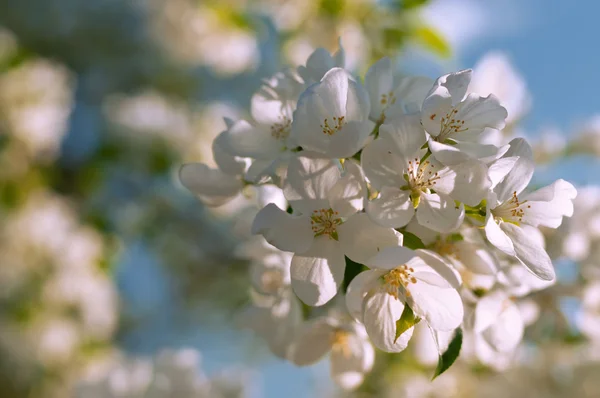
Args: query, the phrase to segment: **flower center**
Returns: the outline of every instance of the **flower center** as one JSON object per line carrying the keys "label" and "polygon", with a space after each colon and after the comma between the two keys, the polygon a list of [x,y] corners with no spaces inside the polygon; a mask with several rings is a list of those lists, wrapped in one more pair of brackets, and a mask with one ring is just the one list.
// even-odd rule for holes
{"label": "flower center", "polygon": [[435,166],[428,160],[421,162],[417,157],[413,161],[409,159],[408,164],[407,173],[404,177],[408,184],[407,186],[400,188],[402,189],[411,191],[411,198],[414,208],[417,208],[420,201],[421,192],[430,193],[430,188],[434,187],[440,178],[439,173],[435,170]]}
{"label": "flower center", "polygon": [[[414,271],[415,268],[409,267],[405,264],[403,264],[384,275],[383,278],[384,283],[387,293],[398,299],[399,291],[400,286],[405,287],[410,283],[417,283],[417,279],[411,275]],[[405,294],[410,295],[407,289]]]}
{"label": "flower center", "polygon": [[458,250],[453,242],[450,242],[444,239],[439,239],[432,245],[432,250],[443,256],[453,257],[458,258]]}
{"label": "flower center", "polygon": [[517,196],[517,192],[515,190],[511,199],[503,203],[491,211],[493,216],[495,217],[496,221],[505,221],[515,223],[520,223],[525,214],[525,209],[532,207],[529,205],[524,206],[527,202],[527,200],[520,202]]}
{"label": "flower center", "polygon": [[394,92],[390,91],[390,92],[386,94],[382,94],[380,100],[380,104],[382,105],[383,109],[381,113],[380,117],[378,121],[379,123],[383,123],[385,120],[385,111],[390,105],[394,105],[396,102],[396,98]]}
{"label": "flower center", "polygon": [[349,331],[339,328],[333,332],[331,339],[332,345],[332,351],[338,352],[342,354],[345,358],[349,358],[351,355],[351,351],[349,341],[350,333]]}
{"label": "flower center", "polygon": [[269,270],[264,272],[261,276],[260,280],[264,291],[266,292],[273,293],[277,292],[284,284],[284,280],[283,275],[280,271],[273,270]]}
{"label": "flower center", "polygon": [[327,118],[324,119],[323,124],[320,125],[321,128],[323,133],[331,136],[341,129],[345,123],[345,116],[335,117],[334,115],[333,119],[333,123],[331,126]]}
{"label": "flower center", "polygon": [[291,123],[292,123],[291,119],[284,115],[280,115],[281,121],[276,123],[272,124],[270,128],[272,137],[278,140],[285,140],[289,136],[291,129]]}
{"label": "flower center", "polygon": [[330,208],[328,209],[324,209],[314,210],[311,216],[311,226],[315,237],[324,235],[328,235],[332,239],[338,240],[337,226],[342,224],[342,220],[338,215],[339,213]]}
{"label": "flower center", "polygon": [[[440,119],[440,134],[434,139],[439,142],[444,142],[448,138],[457,133],[467,131],[468,127],[464,127],[465,121],[461,119],[456,119],[456,114],[458,113],[458,109],[452,108],[453,109]],[[431,115],[432,121],[435,117],[435,114]]]}

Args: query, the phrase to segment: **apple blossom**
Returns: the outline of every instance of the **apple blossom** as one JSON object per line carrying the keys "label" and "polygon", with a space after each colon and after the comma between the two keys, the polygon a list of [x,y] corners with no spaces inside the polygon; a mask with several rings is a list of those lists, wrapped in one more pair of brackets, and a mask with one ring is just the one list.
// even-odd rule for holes
{"label": "apple blossom", "polygon": [[463,316],[463,305],[456,289],[460,283],[450,266],[441,258],[434,253],[424,250],[412,250],[397,246],[383,249],[366,263],[372,269],[360,273],[349,285],[346,300],[349,312],[358,320],[364,324],[370,338],[377,347],[388,352],[399,352],[405,349],[413,333],[413,326],[397,336],[396,323],[408,305],[416,317],[421,318],[434,330],[451,331],[461,324]]}
{"label": "apple blossom", "polygon": [[[281,250],[295,252],[291,264],[292,287],[301,300],[310,305],[323,305],[334,297],[343,280],[345,267],[345,255],[358,262],[362,262],[383,247],[399,244],[399,235],[396,231],[375,225],[363,214],[355,214],[364,208],[365,183],[360,167],[352,161],[346,161],[342,167],[337,161],[297,157],[290,161],[284,185],[284,193],[295,213],[289,214],[272,204],[267,205],[257,215],[252,227],[253,234],[262,234],[268,242]],[[362,239],[365,235],[372,234],[372,239]]]}
{"label": "apple blossom", "polygon": [[472,205],[478,204],[485,196],[490,184],[485,166],[476,160],[472,160],[451,166],[445,166],[433,158],[427,158],[426,150],[421,147],[425,144],[425,134],[419,122],[419,118],[414,115],[405,115],[379,127],[380,137],[365,147],[361,158],[364,171],[373,188],[381,193],[379,197],[367,204],[367,212],[373,221],[381,225],[395,228],[405,226],[415,215],[419,223],[438,232],[448,232],[458,229],[464,217],[464,205],[455,203],[457,201]]}
{"label": "apple blossom", "polygon": [[468,87],[471,80],[472,70],[465,70],[445,75],[437,79],[423,103],[421,113],[421,121],[425,130],[430,136],[429,147],[435,157],[441,162],[448,165],[460,163],[474,158],[487,162],[495,160],[504,154],[508,148],[481,144],[477,141],[485,128],[503,129],[508,112],[501,106],[499,101],[493,94],[483,97],[473,93],[467,94]]}
{"label": "apple blossom", "polygon": [[563,180],[558,180],[550,185],[528,194],[522,194],[533,174],[533,157],[531,148],[525,140],[519,138],[511,141],[509,150],[505,156],[519,158],[504,178],[493,187],[487,200],[485,228],[487,239],[497,248],[508,255],[516,258],[533,273],[544,280],[553,280],[555,276],[551,261],[543,246],[543,242],[536,238],[536,234],[526,233],[521,224],[533,227],[543,226],[556,229],[561,224],[563,216],[570,217],[573,213],[573,205],[572,201],[576,196],[576,190],[571,184]]}

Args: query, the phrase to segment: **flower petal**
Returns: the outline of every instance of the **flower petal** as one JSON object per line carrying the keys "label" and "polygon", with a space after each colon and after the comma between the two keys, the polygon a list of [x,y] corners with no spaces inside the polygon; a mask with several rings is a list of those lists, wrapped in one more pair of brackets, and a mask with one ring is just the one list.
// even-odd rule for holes
{"label": "flower petal", "polygon": [[523,199],[527,201],[527,208],[524,209],[524,214],[522,218],[522,222],[536,227],[541,226],[556,228],[560,226],[563,216],[569,217],[573,215],[574,208],[573,203],[573,199],[577,196],[577,192],[573,185],[566,181],[559,179],[552,184],[525,196]]}
{"label": "flower petal", "polygon": [[537,240],[521,228],[511,223],[503,222],[500,227],[512,241],[517,258],[523,263],[528,270],[543,280],[550,281],[555,279],[555,273],[552,262],[547,253]]}
{"label": "flower petal", "polygon": [[284,178],[284,183],[283,190],[287,199],[295,210],[307,214],[311,213],[314,209],[329,208],[328,196],[329,192],[341,178],[341,172],[336,161],[325,159],[316,159],[304,157],[295,157],[290,160],[287,172]]}
{"label": "flower petal", "polygon": [[423,268],[416,264],[417,258],[421,260],[428,266],[445,279],[453,288],[458,289],[462,283],[460,276],[456,270],[442,257],[436,253],[429,250],[417,249],[415,252],[418,257],[410,261],[408,265],[412,267],[416,270],[420,270]]}
{"label": "flower petal", "polygon": [[363,319],[366,330],[373,344],[380,349],[387,352],[401,352],[406,348],[414,330],[413,326],[399,336],[396,341],[396,321],[400,318],[404,308],[404,304],[398,299],[392,296],[382,289],[380,289],[367,295],[364,302],[364,312]]}
{"label": "flower petal", "polygon": [[[393,73],[391,60],[387,57],[382,58],[370,67],[365,76],[365,87],[369,95],[371,105],[370,118],[373,121],[377,121],[381,119],[385,109],[388,104],[387,96],[393,87]],[[382,98],[385,94],[385,100]]]}
{"label": "flower petal", "polygon": [[376,290],[381,284],[378,279],[387,272],[383,270],[367,270],[360,273],[354,277],[348,286],[346,293],[346,306],[350,315],[363,324],[363,305],[364,299],[370,290],[374,289]]}
{"label": "flower petal", "polygon": [[457,229],[463,221],[465,213],[464,206],[461,204],[457,206],[454,201],[444,195],[422,193],[421,197],[421,201],[417,209],[416,214],[417,219],[420,224],[426,227],[441,233],[445,233],[453,231]]}
{"label": "flower petal", "polygon": [[330,206],[333,210],[338,212],[341,217],[348,217],[357,212],[363,209],[367,189],[365,179],[361,169],[353,160],[347,160],[344,164],[344,171],[342,176],[327,194]]}
{"label": "flower petal", "polygon": [[382,190],[378,198],[372,201],[367,201],[366,210],[369,218],[379,225],[387,227],[396,228],[405,226],[413,218],[415,211],[410,198],[410,193],[394,187],[389,187],[385,186]]}
{"label": "flower petal", "polygon": [[508,302],[493,324],[483,332],[483,336],[487,343],[491,345],[493,349],[499,352],[512,352],[522,340],[524,331],[524,323],[518,308],[514,303]]}
{"label": "flower petal", "polygon": [[327,147],[327,156],[334,159],[350,158],[358,152],[364,147],[371,132],[374,126],[373,122],[367,120],[361,121],[352,120],[345,123],[343,127],[332,135]]}
{"label": "flower petal", "polygon": [[224,149],[224,141],[226,132],[224,131],[217,136],[213,142],[212,147],[213,157],[219,169],[226,174],[233,176],[243,174],[246,167],[246,161],[228,153]]}
{"label": "flower petal", "polygon": [[368,260],[365,264],[370,268],[385,270],[391,270],[399,266],[407,263],[416,256],[416,252],[410,249],[400,246],[393,246],[384,248]]}
{"label": "flower petal", "polygon": [[485,235],[488,241],[493,245],[499,250],[511,256],[515,256],[515,249],[512,241],[500,227],[496,222],[490,212],[488,207],[488,213],[485,220]]}
{"label": "flower petal", "polygon": [[277,207],[277,205],[270,203],[258,212],[253,222],[251,230],[252,234],[262,234],[268,242],[279,249],[285,251],[300,253],[307,251],[313,242],[314,235],[311,226],[309,217],[305,216],[297,216],[291,215]]}
{"label": "flower petal", "polygon": [[225,131],[223,141],[223,149],[232,155],[243,157],[249,157],[257,159],[272,159],[278,156],[279,152],[283,149],[284,144],[272,136],[271,131],[266,128],[254,126],[244,120],[236,121],[229,129]]}
{"label": "flower petal", "polygon": [[327,354],[331,350],[333,333],[335,329],[328,318],[321,317],[305,322],[298,331],[295,339],[288,351],[288,359],[296,365],[301,366],[311,365],[317,362]]}
{"label": "flower petal", "polygon": [[519,158],[518,156],[512,156],[510,157],[504,157],[495,161],[494,163],[489,166],[488,171],[488,175],[490,179],[491,183],[491,189],[494,189],[506,176],[515,165]]}
{"label": "flower petal", "polygon": [[496,322],[506,303],[509,299],[503,291],[497,290],[487,294],[478,301],[475,308],[474,317],[473,330],[477,333],[481,333]]}
{"label": "flower petal", "polygon": [[379,131],[380,137],[389,140],[393,145],[387,147],[392,148],[394,153],[401,154],[406,158],[412,158],[414,154],[418,152],[426,141],[426,137],[425,132],[420,122],[420,117],[417,113],[416,115],[405,115],[392,119],[387,123],[380,126]]}
{"label": "flower petal", "polygon": [[235,176],[228,175],[217,169],[213,169],[202,163],[190,163],[182,165],[179,171],[179,179],[184,186],[193,193],[203,199],[217,199],[216,203],[221,204],[237,195],[243,186],[242,182]]}
{"label": "flower petal", "polygon": [[387,139],[382,138],[378,138],[367,145],[363,150],[361,156],[361,164],[364,172],[374,189],[379,190],[386,186],[398,187],[405,184],[403,176],[406,166],[404,158],[399,153],[395,153],[390,149],[393,143]]}
{"label": "flower petal", "polygon": [[515,138],[509,143],[510,148],[503,157],[519,157],[514,166],[501,182],[493,189],[496,194],[499,202],[504,202],[510,198],[515,193],[520,194],[526,188],[530,181],[534,172],[533,151],[527,141],[521,138]]}
{"label": "flower petal", "polygon": [[376,224],[364,213],[360,213],[354,215],[341,225],[337,229],[339,237],[339,241],[346,256],[358,263],[364,264],[372,257],[384,248],[398,246],[402,244],[402,235],[398,232],[391,228],[382,227]]}
{"label": "flower petal", "polygon": [[310,249],[303,253],[294,255],[291,264],[291,272],[292,286],[294,291],[303,302],[312,306],[319,306],[325,304],[335,296],[338,288],[343,281],[345,268],[345,258],[339,243],[328,236],[321,236],[314,239],[314,242]]}
{"label": "flower petal", "polygon": [[349,333],[343,347],[338,348],[334,345],[330,358],[331,362],[331,374],[332,378],[337,385],[346,390],[352,390],[358,387],[362,382],[364,378],[364,374],[372,369],[374,363],[375,353],[374,348],[368,340],[353,333]]}
{"label": "flower petal", "polygon": [[477,160],[470,160],[457,165],[449,166],[441,169],[438,173],[439,178],[436,182],[435,188],[436,192],[442,193],[447,195],[454,199],[471,206],[476,206],[485,198],[491,184],[487,174],[488,170],[486,166]]}
{"label": "flower petal", "polygon": [[441,287],[429,283],[424,279],[417,279],[417,282],[408,284],[407,289],[410,294],[407,299],[415,315],[424,318],[433,329],[443,331],[450,331],[456,328],[462,323],[463,317],[463,304],[459,294],[456,290],[450,287],[446,288]]}

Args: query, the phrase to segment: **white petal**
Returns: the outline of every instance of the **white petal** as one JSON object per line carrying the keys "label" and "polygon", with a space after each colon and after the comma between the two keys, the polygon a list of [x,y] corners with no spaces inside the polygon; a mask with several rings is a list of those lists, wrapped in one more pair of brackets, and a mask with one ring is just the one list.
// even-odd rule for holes
{"label": "white petal", "polygon": [[293,343],[294,335],[302,320],[302,313],[299,302],[295,296],[289,291],[269,305],[264,307],[254,306],[250,307],[237,319],[237,323],[244,327],[252,329],[259,335],[264,338],[273,354],[281,358],[286,356],[288,348]]}
{"label": "white petal", "polygon": [[506,176],[514,166],[519,158],[518,156],[514,156],[510,157],[506,157],[499,159],[489,166],[488,171],[488,175],[490,179],[491,183],[491,189],[495,188],[497,184],[501,182]]}
{"label": "white petal", "polygon": [[385,187],[382,190],[379,197],[372,201],[367,202],[366,210],[369,217],[376,223],[382,226],[394,228],[402,227],[409,223],[415,214],[415,210],[411,201],[409,192],[393,187]]}
{"label": "white petal", "polygon": [[316,318],[305,323],[298,331],[295,339],[288,352],[288,357],[290,361],[299,366],[303,366],[310,365],[317,362],[326,354],[330,351],[331,347],[334,328],[328,318]]}
{"label": "white petal", "polygon": [[559,179],[552,184],[525,196],[523,199],[527,201],[527,208],[524,208],[524,214],[522,218],[522,222],[536,227],[541,226],[556,228],[560,226],[563,216],[571,217],[574,210],[573,204],[573,200],[576,196],[577,192],[573,185],[566,181]]}
{"label": "white petal", "polygon": [[417,254],[412,250],[401,246],[385,247],[372,257],[365,263],[368,267],[383,270],[391,270],[401,265],[408,263]]}
{"label": "white petal", "polygon": [[336,66],[343,66],[343,49],[340,49],[339,53],[336,53],[336,58],[332,57],[330,53],[323,48],[316,48],[307,60],[306,65],[298,67],[298,72],[305,82],[310,84],[312,82],[321,80],[327,71]]}
{"label": "white petal", "polygon": [[421,197],[421,201],[417,209],[416,216],[419,223],[426,227],[441,233],[445,233],[453,231],[457,229],[463,221],[465,212],[462,204],[457,206],[454,201],[444,195],[422,193]]}
{"label": "white petal", "polygon": [[242,182],[235,176],[228,175],[217,169],[210,169],[207,165],[200,163],[190,163],[182,165],[179,171],[179,179],[184,186],[193,193],[202,197],[228,198],[232,198],[240,191],[243,186]]}
{"label": "white petal", "polygon": [[438,174],[439,180],[436,181],[435,188],[437,192],[446,194],[454,199],[471,206],[475,206],[481,202],[481,200],[485,198],[490,186],[490,181],[487,174],[488,170],[487,167],[477,160],[472,160],[456,165],[447,167],[439,170]]}
{"label": "white petal", "polygon": [[[368,121],[370,110],[370,105],[369,94],[361,84],[348,75],[349,76],[348,87],[348,93],[346,101],[346,110],[345,114],[347,122],[355,120],[360,121]],[[370,124],[371,128],[375,125],[371,122]]]}
{"label": "white petal", "polygon": [[[469,94],[461,104],[455,108],[459,111],[452,117],[457,119],[464,120],[464,128],[468,128],[468,134],[471,135],[482,132],[486,128],[502,129],[505,125],[505,121],[508,115],[506,109],[502,107],[497,97],[491,94],[486,97],[481,97],[476,94]],[[460,131],[455,137],[460,137]]]}
{"label": "white petal", "polygon": [[270,131],[266,128],[253,126],[244,120],[240,120],[225,132],[223,140],[223,149],[231,154],[235,156],[256,158],[257,159],[274,159],[283,148],[284,144],[273,137]]}
{"label": "white petal", "polygon": [[325,159],[315,159],[304,157],[295,157],[290,160],[284,183],[283,191],[287,199],[295,210],[307,214],[311,213],[314,209],[329,208],[328,193],[341,178],[341,173],[337,162]]}
{"label": "white petal", "polygon": [[212,146],[213,157],[219,169],[226,174],[233,176],[243,174],[246,167],[246,161],[243,160],[231,155],[224,150],[224,141],[226,132],[222,132],[214,139]]}
{"label": "white petal", "polygon": [[[397,86],[394,90],[394,92],[397,102],[400,102],[407,112],[420,112],[423,102],[432,86],[433,82],[430,78],[421,76],[408,76],[400,79]],[[391,113],[393,105],[385,112],[388,117],[395,116]]]}
{"label": "white petal", "polygon": [[380,349],[387,352],[401,352],[406,348],[414,330],[414,327],[412,327],[399,336],[396,342],[394,343],[396,331],[396,321],[400,318],[404,308],[404,304],[399,300],[383,290],[378,290],[366,296],[364,304],[364,314],[363,318],[365,327],[370,338],[374,345]]}
{"label": "white petal", "polygon": [[398,232],[391,228],[382,227],[372,222],[365,213],[360,213],[354,215],[341,225],[337,229],[341,246],[346,256],[358,263],[364,264],[372,257],[384,248],[389,247],[398,246],[402,244],[402,235]]}
{"label": "white petal", "polygon": [[331,353],[331,376],[335,383],[345,390],[352,390],[358,387],[362,382],[364,378],[364,373],[370,371],[373,365],[375,355],[374,348],[368,340],[350,332],[347,338],[345,346],[337,350],[335,346]]}
{"label": "white petal", "polygon": [[390,149],[392,144],[388,139],[379,138],[368,144],[363,150],[361,157],[361,164],[364,172],[374,189],[379,190],[386,186],[399,187],[404,185],[405,181],[403,178],[403,174],[406,167],[404,159],[400,154],[394,152]]}
{"label": "white petal", "polygon": [[441,133],[441,119],[446,117],[447,114],[451,112],[453,100],[447,88],[433,85],[435,86],[425,99],[423,103],[421,114],[421,121],[424,128],[431,136],[436,137]]}
{"label": "white petal", "polygon": [[482,333],[484,338],[497,352],[512,352],[522,340],[524,329],[524,324],[520,313],[517,307],[514,303],[510,302],[504,309],[494,323]]}
{"label": "white petal", "polygon": [[499,290],[494,292],[488,293],[477,302],[474,314],[474,319],[473,330],[477,333],[481,333],[496,322],[505,305],[509,299],[505,293]]}
{"label": "white petal", "polygon": [[434,85],[440,85],[447,88],[448,92],[452,96],[453,104],[454,105],[463,100],[467,92],[468,87],[471,80],[472,74],[472,69],[463,70],[445,75],[437,79]]}
{"label": "white petal", "polygon": [[377,122],[383,114],[385,107],[382,103],[382,95],[388,95],[393,86],[393,74],[391,61],[388,57],[384,57],[370,67],[365,76],[365,87],[369,95],[371,104],[370,119]]}
{"label": "white petal", "polygon": [[479,143],[463,142],[459,142],[454,145],[450,145],[438,142],[430,138],[428,145],[433,155],[437,160],[446,165],[455,165],[476,159],[485,164],[489,163],[499,158],[506,153],[509,148],[508,146],[498,147],[491,145],[484,145]]}
{"label": "white petal", "polygon": [[379,131],[380,137],[388,140],[393,144],[392,148],[394,153],[399,153],[403,154],[405,158],[412,158],[415,153],[417,153],[426,142],[426,137],[425,132],[420,122],[420,116],[418,115],[405,115],[392,119],[388,123],[381,125]]}
{"label": "white petal", "polygon": [[457,256],[462,264],[470,271],[477,274],[486,275],[495,275],[497,271],[497,262],[487,249],[480,244],[475,244],[469,242],[461,241],[454,244],[457,251]]}
{"label": "white petal", "polygon": [[341,159],[344,158],[350,158],[364,147],[371,132],[374,126],[373,122],[367,120],[363,121],[354,121],[350,120],[341,129],[332,135],[327,147],[327,156],[331,158]]}
{"label": "white petal", "polygon": [[259,208],[264,207],[270,203],[274,203],[278,207],[283,210],[286,210],[288,205],[284,195],[282,189],[275,185],[270,184],[266,184],[258,187],[256,187],[257,197],[257,204]]}
{"label": "white petal", "polygon": [[282,210],[272,203],[270,203],[258,212],[252,225],[252,234],[262,234],[269,243],[281,250],[302,253],[308,250],[312,243],[314,235],[311,226],[309,216],[297,216],[291,215]]}
{"label": "white petal", "polygon": [[504,222],[500,226],[503,231],[509,236],[513,243],[517,258],[534,274],[543,280],[550,281],[555,279],[555,272],[550,258],[544,249],[531,235],[524,232],[523,229],[513,224]]}
{"label": "white petal", "polygon": [[367,191],[364,176],[360,167],[352,160],[347,160],[344,164],[344,171],[342,176],[327,194],[331,208],[339,213],[340,217],[347,217],[363,209],[365,197]]}
{"label": "white petal", "polygon": [[476,138],[477,142],[471,142],[467,141],[468,136],[459,137],[464,140],[456,143],[455,147],[472,158],[477,159],[483,163],[488,164],[502,157],[509,150],[510,146],[508,145],[497,146],[492,144],[485,144],[479,143],[479,137]]}
{"label": "white petal", "polygon": [[491,244],[506,254],[511,256],[515,256],[515,251],[514,246],[512,241],[500,227],[496,222],[494,218],[491,214],[488,208],[488,213],[486,219],[485,229],[486,237]]}
{"label": "white petal", "polygon": [[376,290],[381,284],[379,278],[387,272],[383,270],[367,270],[360,273],[354,277],[348,286],[346,293],[346,306],[350,315],[360,322],[363,323],[363,305],[364,299],[370,290],[374,289]]}
{"label": "white petal", "polygon": [[522,192],[529,183],[532,177],[534,171],[533,152],[527,141],[521,138],[515,138],[510,143],[510,148],[505,155],[505,157],[513,157],[518,156],[519,158],[513,167],[503,180],[495,187],[494,191],[497,195],[499,201],[503,202],[507,200],[512,196],[515,191],[518,194]]}
{"label": "white petal", "polygon": [[[290,107],[282,97],[269,85],[266,85],[261,87],[257,93],[252,96],[251,101],[251,113],[253,118],[257,123],[268,126],[277,123],[281,123],[284,116],[287,117],[291,117]],[[278,81],[282,82],[283,78]]]}
{"label": "white petal", "polygon": [[305,149],[321,153],[328,147],[331,136],[323,132],[323,126],[326,118],[331,127],[337,125],[332,117],[345,117],[350,75],[344,69],[334,68],[327,72],[321,81],[312,85],[306,89],[299,98],[296,111],[294,113],[290,138]]}
{"label": "white petal", "polygon": [[445,165],[456,165],[473,159],[468,154],[462,151],[454,145],[450,145],[443,143],[438,142],[431,138],[428,141],[428,146],[431,151],[434,158],[440,162]]}
{"label": "white petal", "polygon": [[291,270],[292,286],[295,292],[302,301],[311,306],[319,306],[325,304],[335,296],[338,288],[343,281],[345,268],[345,257],[338,242],[325,235],[314,239],[314,242],[310,249],[302,254],[295,254],[291,263]]}
{"label": "white petal", "polygon": [[411,283],[406,287],[410,294],[407,298],[415,315],[424,318],[433,329],[443,331],[450,331],[456,328],[462,323],[463,317],[463,304],[459,294],[454,288],[442,288],[428,283],[423,279],[417,279],[417,283]]}
{"label": "white petal", "polygon": [[[458,289],[462,283],[460,276],[456,270],[442,257],[436,253],[429,250],[418,249],[415,252],[418,258],[422,260],[436,272],[442,276],[450,285],[456,289]],[[414,259],[408,264],[417,270],[421,268],[412,262],[417,259]]]}

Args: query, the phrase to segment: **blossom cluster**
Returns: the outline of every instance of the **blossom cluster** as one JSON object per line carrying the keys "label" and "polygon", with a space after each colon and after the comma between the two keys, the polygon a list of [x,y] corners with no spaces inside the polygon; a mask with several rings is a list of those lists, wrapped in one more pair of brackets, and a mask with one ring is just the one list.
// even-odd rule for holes
{"label": "blossom cluster", "polygon": [[164,349],[153,358],[143,358],[123,356],[117,357],[103,369],[93,372],[88,377],[81,380],[74,394],[75,398],[130,398],[153,397],[192,398],[238,398],[247,397],[252,386],[251,375],[248,371],[241,369],[229,369],[210,377],[201,370],[202,358],[199,352],[190,348],[183,348],[178,350]]}
{"label": "blossom cluster", "polygon": [[245,243],[239,254],[251,260],[252,304],[241,320],[265,338],[274,354],[299,365],[309,365],[330,353],[332,379],[343,388],[355,389],[374,365],[375,347],[391,354],[405,350],[417,328],[428,334],[440,359],[465,338],[464,353],[501,368],[503,360],[509,361],[530,319],[520,305],[522,297],[553,284],[556,275],[540,228],[556,228],[573,213],[574,186],[562,179],[536,190],[528,189],[534,172],[533,150],[526,140],[518,137],[503,145],[485,143],[483,134],[504,129],[509,114],[494,93],[484,96],[471,92],[471,69],[448,74],[435,79],[395,74],[391,60],[385,57],[371,66],[362,80],[345,69],[344,49],[333,54],[318,48],[301,67],[283,70],[265,81],[251,101],[251,120],[226,120],[226,129],[215,138],[212,148],[217,168],[198,163],[182,165],[180,182],[207,205],[220,206],[243,192],[257,192],[259,208],[249,229],[256,237]]}

